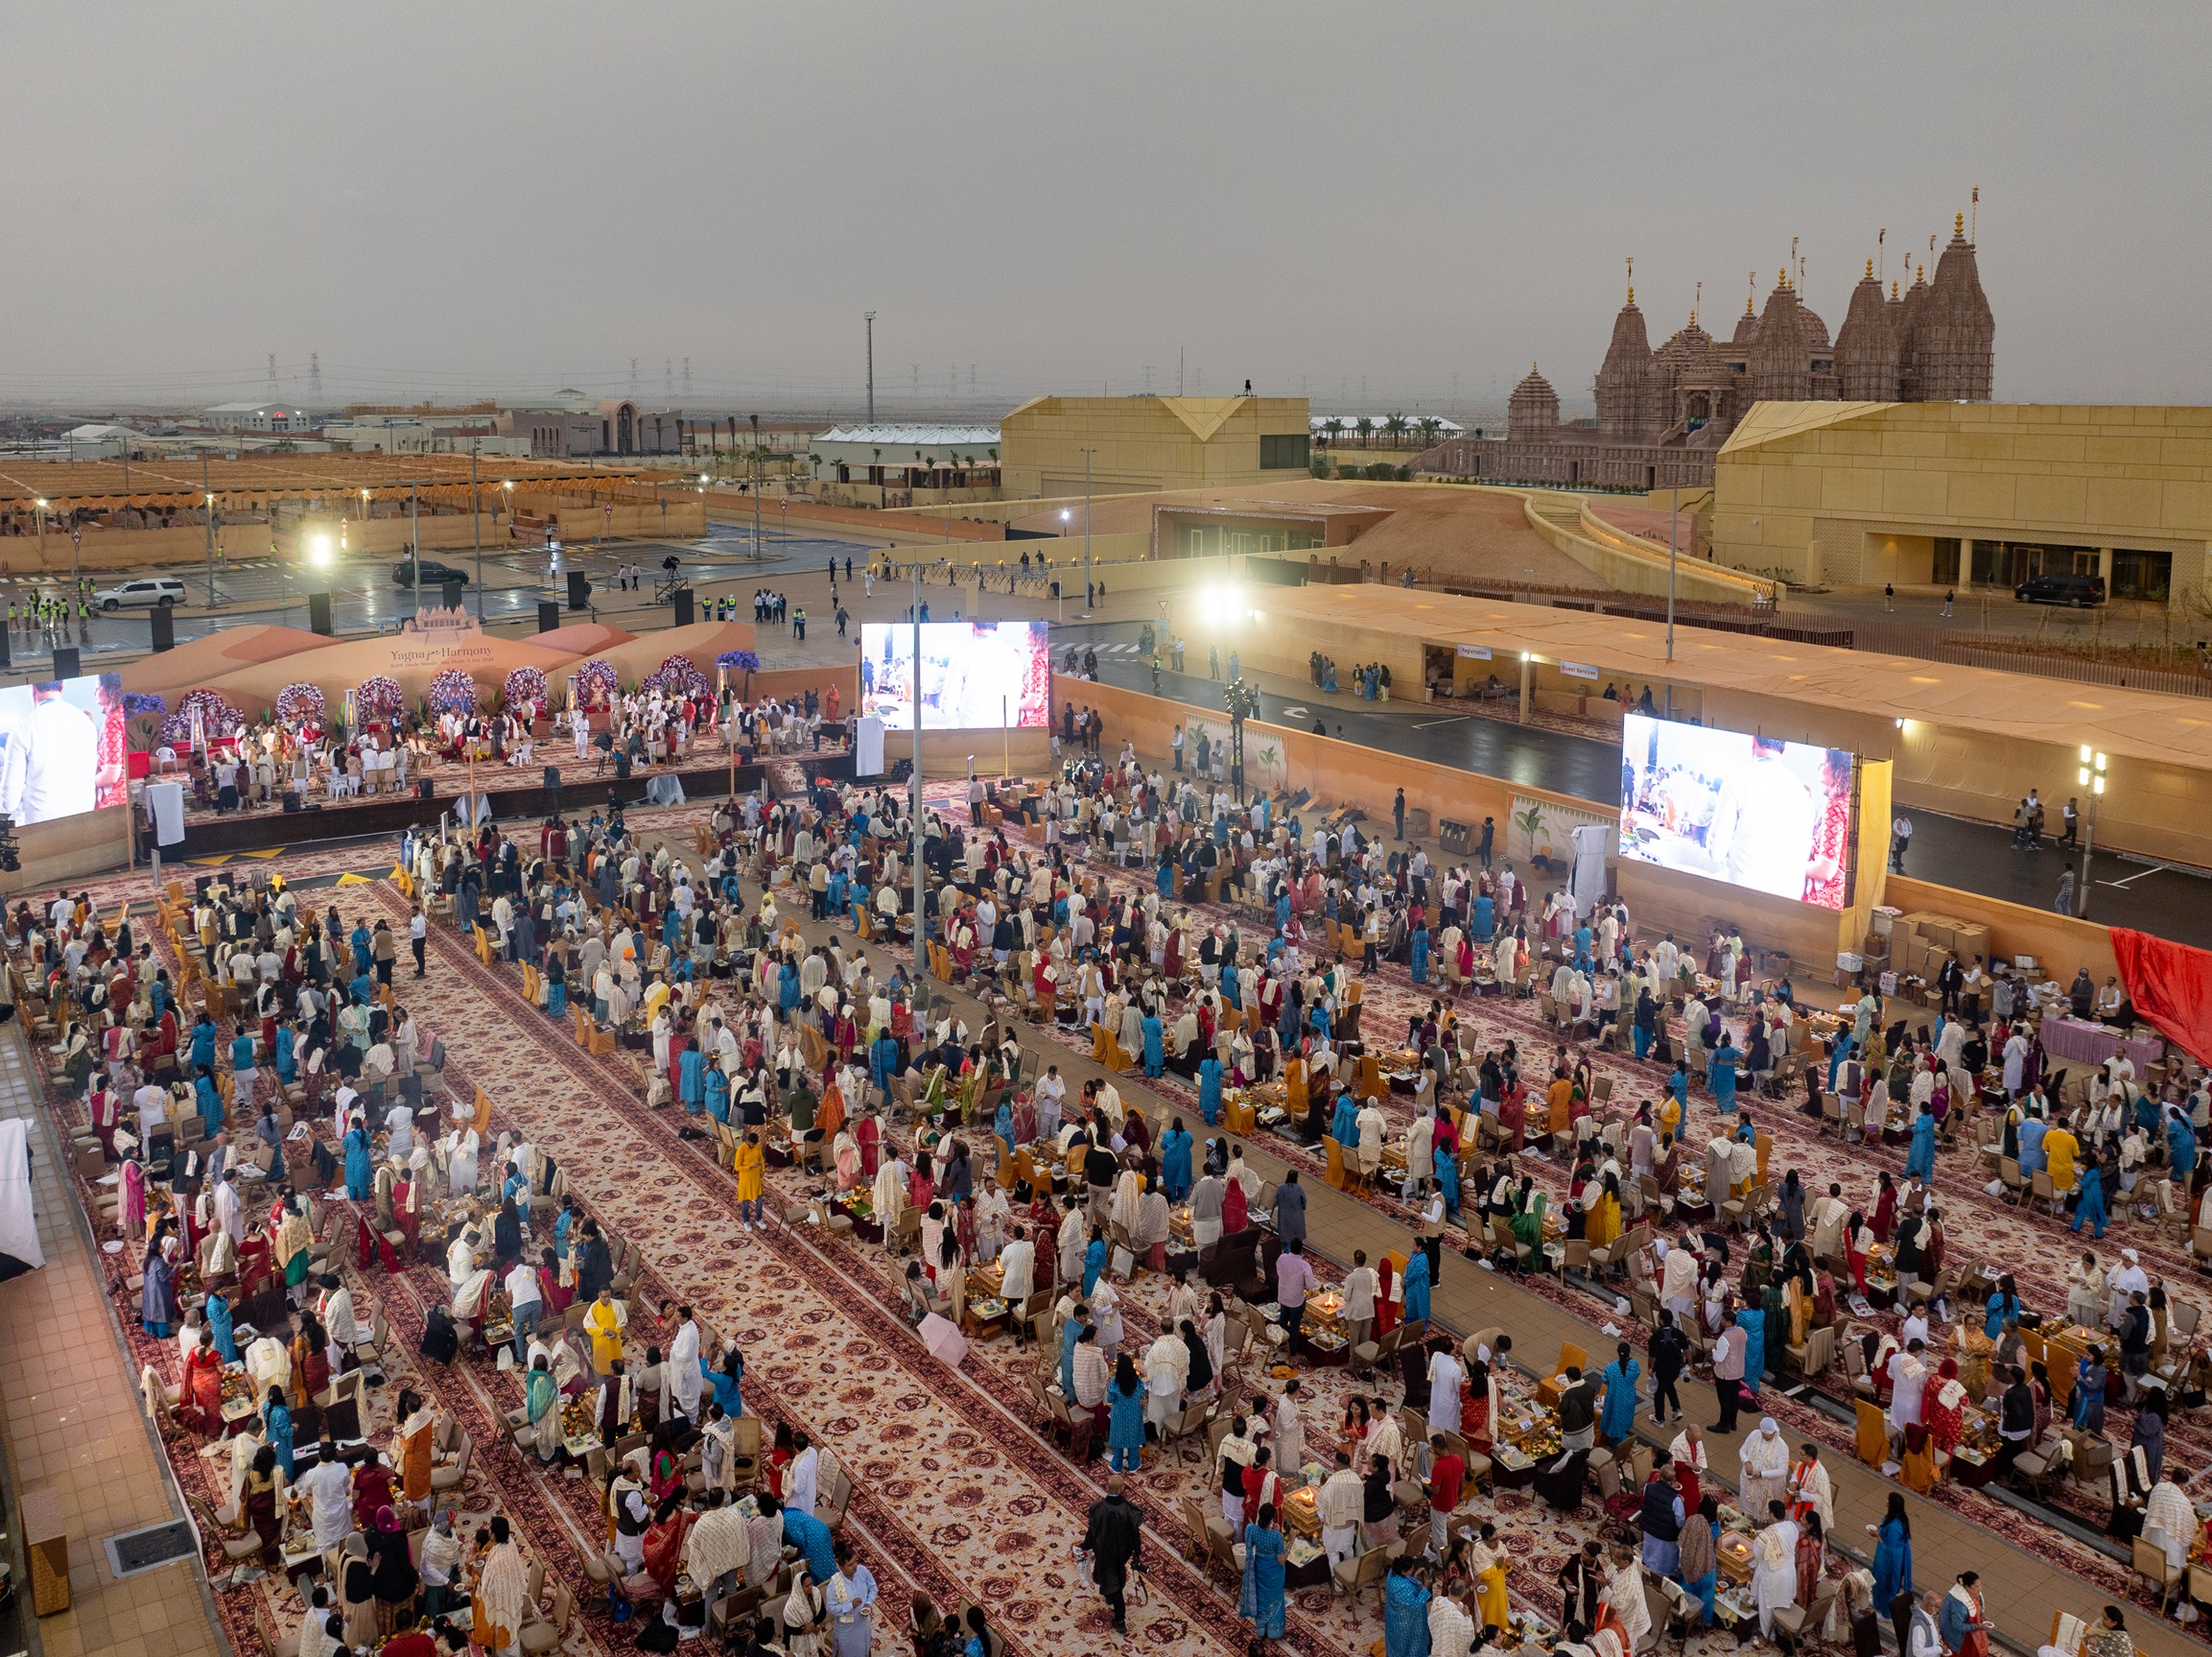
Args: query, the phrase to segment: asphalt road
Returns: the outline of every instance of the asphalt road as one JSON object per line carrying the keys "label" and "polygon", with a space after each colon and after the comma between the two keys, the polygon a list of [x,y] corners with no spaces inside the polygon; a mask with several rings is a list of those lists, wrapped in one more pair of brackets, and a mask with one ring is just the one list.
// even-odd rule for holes
{"label": "asphalt road", "polygon": [[[1316,717],[1325,721],[1330,733],[1377,750],[1462,769],[1611,805],[1619,801],[1619,750],[1614,745],[1539,727],[1416,705],[1398,712],[1300,697],[1295,687],[1276,679],[1277,689],[1263,689],[1260,720],[1310,729]],[[2010,828],[1920,811],[1910,814],[1915,829],[1903,868],[1909,876],[2032,908],[2050,909],[2061,872],[2079,855],[2051,845],[2033,851],[2012,848]],[[2089,919],[2212,949],[2212,874],[2098,852],[2092,859]],[[1056,660],[1070,645],[1098,649],[1100,681],[1150,692],[1150,666],[1135,652],[1135,624],[1071,624],[1052,629]],[[1220,709],[1223,686],[1206,676],[1162,671],[1161,692],[1191,705]]]}
{"label": "asphalt road", "polygon": [[[597,604],[627,609],[649,599],[663,558],[677,556],[701,599],[734,590],[746,598],[755,580],[820,570],[830,556],[864,561],[869,549],[856,543],[765,531],[757,553],[749,526],[717,526],[714,533],[697,541],[587,543],[551,555],[504,549],[482,558],[482,611],[487,621],[531,616],[540,599],[566,599],[566,573],[577,568],[591,574]],[[321,572],[271,557],[244,560],[218,571],[219,608],[208,610],[202,571],[187,567],[172,571],[186,582],[188,600],[174,612],[175,637],[180,643],[224,627],[255,623],[308,627],[308,596],[328,589],[333,599],[333,626],[340,633],[394,627],[416,607],[413,589],[394,582],[397,556],[359,559]],[[54,643],[76,644],[85,655],[145,649],[151,640],[151,619],[145,610],[96,612],[80,639],[74,627],[58,639],[18,627],[9,638],[11,652],[19,662],[46,654]],[[468,577],[467,604],[477,606],[476,556],[464,551],[425,553],[425,563],[441,562]],[[646,571],[643,593],[618,593],[612,586],[612,571],[633,562]],[[28,600],[41,585],[24,580],[0,580],[0,615],[11,600]],[[118,584],[125,577],[96,579],[96,588]],[[425,586],[425,602],[438,603],[437,589]]]}

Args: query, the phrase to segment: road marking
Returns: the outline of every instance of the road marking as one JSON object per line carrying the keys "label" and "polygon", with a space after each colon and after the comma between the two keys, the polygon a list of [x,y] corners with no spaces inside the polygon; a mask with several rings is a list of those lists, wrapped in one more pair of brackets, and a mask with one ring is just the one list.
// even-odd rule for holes
{"label": "road marking", "polygon": [[1303,719],[1309,716],[1310,709],[1301,705],[1285,706],[1282,711],[1284,716],[1288,718]]}
{"label": "road marking", "polygon": [[1435,728],[1454,722],[1462,722],[1473,716],[1454,716],[1443,720],[1417,723],[1411,728],[1418,729]]}
{"label": "road marking", "polygon": [[2097,883],[2115,888],[2123,888],[2149,875],[2160,872],[2167,866],[2161,864],[2154,864],[2120,880],[2109,880]]}

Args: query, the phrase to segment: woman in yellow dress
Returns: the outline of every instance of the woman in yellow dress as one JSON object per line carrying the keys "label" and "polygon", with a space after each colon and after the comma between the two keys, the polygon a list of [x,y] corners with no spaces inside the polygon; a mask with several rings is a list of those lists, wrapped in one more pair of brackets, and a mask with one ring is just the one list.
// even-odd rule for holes
{"label": "woman in yellow dress", "polygon": [[1608,1173],[1602,1192],[1588,1210],[1586,1225],[1586,1238],[1591,1246],[1609,1246],[1621,1233],[1621,1212],[1617,1175]]}
{"label": "woman in yellow dress", "polygon": [[1485,1626],[1505,1630],[1511,1627],[1506,1583],[1507,1574],[1503,1555],[1497,1550],[1495,1525],[1486,1522],[1480,1527],[1479,1540],[1470,1554],[1476,1587],[1477,1621]]}
{"label": "woman in yellow dress", "polygon": [[394,1458],[401,1470],[401,1495],[414,1508],[427,1508],[432,1492],[432,1481],[435,1418],[417,1393],[404,1388],[399,1401],[398,1427],[394,1444]]}

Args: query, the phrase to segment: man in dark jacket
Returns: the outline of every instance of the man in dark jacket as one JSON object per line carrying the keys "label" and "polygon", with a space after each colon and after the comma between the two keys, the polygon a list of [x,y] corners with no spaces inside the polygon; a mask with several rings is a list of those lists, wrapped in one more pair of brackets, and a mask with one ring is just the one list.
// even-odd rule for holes
{"label": "man in dark jacket", "polygon": [[1594,1384],[1576,1367],[1570,1365],[1565,1372],[1567,1385],[1561,1396],[1557,1408],[1563,1453],[1591,1449],[1594,1442],[1596,1397]]}
{"label": "man in dark jacket", "polygon": [[1649,1352],[1654,1379],[1653,1408],[1655,1423],[1666,1421],[1666,1407],[1670,1402],[1677,1417],[1684,1414],[1675,1386],[1687,1357],[1687,1342],[1670,1312],[1662,1307],[1658,1313],[1659,1324],[1651,1338]]}
{"label": "man in dark jacket", "polygon": [[1127,1632],[1125,1591],[1128,1572],[1140,1568],[1142,1518],[1141,1511],[1123,1495],[1124,1479],[1118,1472],[1109,1478],[1107,1496],[1091,1507],[1081,1547],[1092,1554],[1094,1580],[1112,1612],[1116,1632]]}

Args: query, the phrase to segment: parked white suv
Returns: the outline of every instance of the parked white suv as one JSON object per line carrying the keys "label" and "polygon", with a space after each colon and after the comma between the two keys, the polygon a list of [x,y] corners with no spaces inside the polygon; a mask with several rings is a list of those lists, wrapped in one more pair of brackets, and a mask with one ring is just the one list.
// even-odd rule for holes
{"label": "parked white suv", "polygon": [[184,602],[186,595],[185,582],[179,578],[153,578],[129,581],[118,586],[98,591],[94,596],[95,603],[103,611],[113,611],[123,607],[169,607]]}

